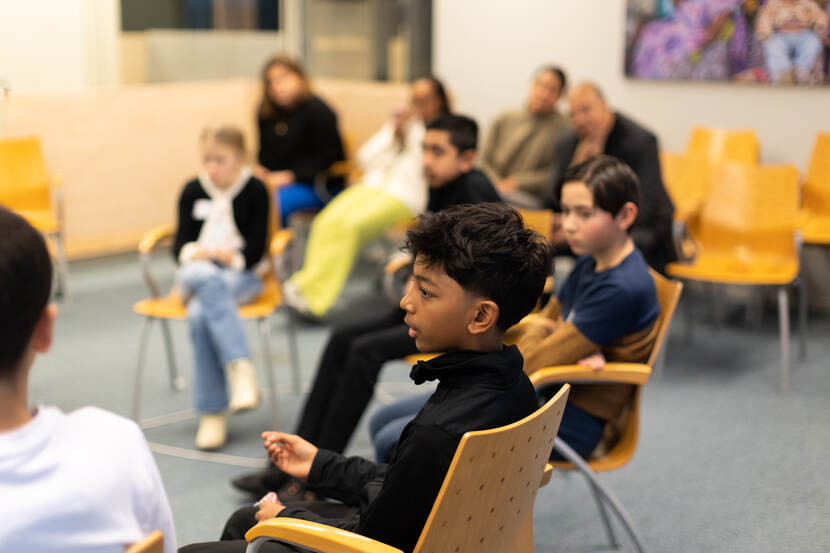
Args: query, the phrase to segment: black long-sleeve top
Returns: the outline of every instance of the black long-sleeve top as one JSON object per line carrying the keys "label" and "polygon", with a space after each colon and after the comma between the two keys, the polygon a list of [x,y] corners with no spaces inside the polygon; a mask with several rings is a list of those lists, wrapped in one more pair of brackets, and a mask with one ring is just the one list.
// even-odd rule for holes
{"label": "black long-sleeve top", "polygon": [[326,450],[319,450],[313,462],[308,481],[309,486],[348,505],[359,506],[359,512],[348,519],[324,519],[303,508],[288,506],[278,515],[315,521],[356,532],[408,552],[413,550],[429,515],[461,438],[466,432],[500,427],[517,421],[534,412],[538,405],[532,384],[522,370],[523,358],[515,346],[505,346],[501,351],[489,353],[466,351],[451,352],[414,366],[410,375],[417,385],[427,380],[440,380],[437,389],[414,419],[405,427],[389,464],[379,464],[357,457],[348,457]]}
{"label": "black long-sleeve top", "polygon": [[485,203],[502,201],[489,178],[480,169],[474,169],[462,174],[455,179],[440,187],[429,189],[427,210],[434,213],[455,205]]}
{"label": "black long-sleeve top", "polygon": [[[676,256],[671,232],[674,207],[665,189],[662,178],[657,139],[655,135],[622,114],[615,113],[615,122],[606,139],[603,153],[618,158],[630,166],[640,181],[640,199],[637,219],[631,233],[633,240],[644,256],[649,265],[661,272],[666,263],[675,260]],[[578,143],[578,138],[572,129],[559,139],[555,149],[553,174],[549,185],[548,206],[558,210],[558,203],[553,194],[555,186],[563,172],[570,166]]]}
{"label": "black long-sleeve top", "polygon": [[266,118],[258,117],[259,141],[258,162],[270,171],[291,170],[299,183],[311,184],[317,175],[336,162],[344,159],[344,152],[335,112],[317,96],[312,95],[292,110],[280,110],[275,116]]}
{"label": "black long-sleeve top", "polygon": [[[257,178],[251,177],[232,200],[232,207],[234,222],[245,243],[241,252],[244,257],[246,269],[251,269],[262,259],[266,248],[270,199],[265,185]],[[209,195],[197,178],[186,183],[180,195],[178,207],[178,224],[173,249],[173,256],[177,261],[183,245],[197,241],[205,219],[195,219],[194,214],[194,206],[198,200],[211,200]]]}

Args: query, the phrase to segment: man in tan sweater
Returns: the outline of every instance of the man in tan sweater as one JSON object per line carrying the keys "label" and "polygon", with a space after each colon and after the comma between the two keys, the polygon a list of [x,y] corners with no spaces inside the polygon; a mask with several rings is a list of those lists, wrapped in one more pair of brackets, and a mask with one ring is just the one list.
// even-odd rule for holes
{"label": "man in tan sweater", "polygon": [[504,112],[493,121],[481,156],[480,167],[491,180],[505,201],[521,208],[541,208],[543,204],[543,194],[552,169],[554,158],[554,147],[559,137],[568,127],[567,118],[557,111],[556,106],[566,84],[566,76],[562,70],[553,66],[545,66],[538,71],[531,86],[526,105],[521,108]]}

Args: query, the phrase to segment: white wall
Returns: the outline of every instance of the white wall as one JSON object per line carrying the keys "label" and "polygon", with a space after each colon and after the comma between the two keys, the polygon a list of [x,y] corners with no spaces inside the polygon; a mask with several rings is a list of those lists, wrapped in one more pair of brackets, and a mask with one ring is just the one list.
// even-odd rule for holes
{"label": "white wall", "polygon": [[830,131],[830,87],[809,88],[754,86],[723,83],[648,82],[625,79],[623,71],[625,0],[435,0],[433,15],[433,68],[444,79],[456,100],[456,109],[474,115],[484,128],[501,109],[523,103],[532,72],[542,63],[556,63],[565,68],[572,83],[590,78],[602,87],[613,106],[649,127],[658,135],[662,148],[681,151],[693,126],[697,124],[738,128],[754,128],[759,135],[763,162],[795,164],[804,172],[818,130]]}
{"label": "white wall", "polygon": [[117,59],[116,40],[118,25],[118,4],[116,0],[0,0],[0,79],[8,80],[13,93],[64,91],[70,92],[83,90],[95,86],[114,84],[117,77]]}

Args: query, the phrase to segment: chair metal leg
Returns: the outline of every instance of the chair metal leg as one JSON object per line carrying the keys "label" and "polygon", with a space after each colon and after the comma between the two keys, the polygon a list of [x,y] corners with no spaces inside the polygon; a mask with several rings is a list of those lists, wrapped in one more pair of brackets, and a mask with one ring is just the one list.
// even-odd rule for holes
{"label": "chair metal leg", "polygon": [[803,274],[798,277],[799,301],[799,332],[800,336],[799,353],[799,360],[803,362],[806,360],[807,346],[806,339],[808,311],[807,296],[807,285],[805,276]]}
{"label": "chair metal leg", "polygon": [[632,519],[625,510],[621,503],[609,488],[602,483],[584,460],[563,440],[557,437],[554,441],[554,449],[569,462],[576,466],[579,471],[590,481],[593,488],[600,494],[607,505],[622,523],[638,551],[644,553],[647,551],[641,534],[634,524]]}
{"label": "chair metal leg", "polygon": [[141,394],[141,384],[145,361],[147,346],[147,341],[152,324],[155,319],[143,316],[139,333],[139,346],[136,370],[134,379],[133,398],[131,413],[132,419],[138,423],[139,418],[139,410]]}
{"label": "chair metal leg", "polygon": [[261,337],[267,376],[271,390],[271,417],[274,428],[278,428],[278,414],[277,397],[276,380],[270,346],[270,324],[267,317],[258,318],[258,327]]}
{"label": "chair metal leg", "polygon": [[56,296],[65,302],[69,302],[68,271],[68,263],[64,246],[64,239],[62,231],[57,231],[54,235],[54,240],[57,270],[57,277]]}
{"label": "chair metal leg", "polygon": [[608,515],[607,510],[600,492],[593,484],[590,479],[586,479],[593,496],[597,504],[599,513],[605,527],[610,547],[617,550],[619,547],[619,543],[614,532],[611,522]]}
{"label": "chair metal leg", "polygon": [[789,387],[790,371],[790,333],[789,310],[787,290],[787,286],[778,286],[778,293],[779,318],[780,338],[780,389],[782,393],[786,393]]}
{"label": "chair metal leg", "polygon": [[694,320],[693,307],[695,302],[688,298],[684,303],[683,309],[685,317],[685,339],[686,345],[691,345],[693,341]]}
{"label": "chair metal leg", "polygon": [[292,378],[292,387],[295,394],[300,394],[300,370],[298,350],[297,339],[295,324],[295,316],[293,312],[290,308],[285,308],[284,311],[286,315],[286,334],[287,332]]}
{"label": "chair metal leg", "polygon": [[165,343],[166,352],[168,360],[168,367],[171,391],[182,391],[185,387],[185,379],[178,374],[175,358],[172,338],[169,326],[169,321],[165,319],[160,319],[162,329]]}

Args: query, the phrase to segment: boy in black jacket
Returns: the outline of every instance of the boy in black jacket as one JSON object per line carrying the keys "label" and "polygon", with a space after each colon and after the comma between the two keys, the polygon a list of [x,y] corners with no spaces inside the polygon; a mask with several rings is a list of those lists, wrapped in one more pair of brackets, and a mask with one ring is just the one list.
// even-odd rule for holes
{"label": "boy in black jacket", "polygon": [[[447,351],[441,356],[414,366],[410,375],[416,384],[438,379],[439,387],[404,431],[388,466],[318,448],[296,435],[273,432],[263,433],[264,444],[273,462],[287,474],[307,481],[309,487],[341,501],[343,505],[324,504],[325,514],[315,504],[283,506],[278,500],[262,502],[258,512],[250,508],[237,511],[227,525],[222,539],[237,540],[187,546],[184,551],[245,551],[245,542],[240,540],[253,522],[279,516],[311,520],[350,530],[408,552],[414,549],[462,436],[467,432],[503,426],[527,416],[537,408],[536,395],[522,368],[524,360],[516,347],[503,345],[504,332],[532,309],[542,291],[550,263],[547,242],[535,232],[525,228],[518,212],[503,204],[484,203],[472,206],[459,206],[419,218],[417,225],[407,233],[406,247],[415,258],[413,275],[401,304],[410,333],[420,351]],[[270,544],[268,551],[293,551],[282,544]]]}

